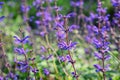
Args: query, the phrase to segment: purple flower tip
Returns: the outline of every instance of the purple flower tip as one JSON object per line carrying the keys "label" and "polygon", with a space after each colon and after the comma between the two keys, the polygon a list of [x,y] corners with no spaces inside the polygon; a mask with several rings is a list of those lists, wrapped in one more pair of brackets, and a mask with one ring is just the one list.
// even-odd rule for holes
{"label": "purple flower tip", "polygon": [[50,73],[48,69],[44,68],[43,71],[45,75],[49,75]]}
{"label": "purple flower tip", "polygon": [[102,67],[98,64],[95,64],[94,67],[96,68],[96,72],[102,71]]}
{"label": "purple flower tip", "polygon": [[15,43],[18,44],[23,43],[24,44],[28,43],[28,38],[30,38],[30,36],[27,36],[22,39],[18,38],[20,37],[14,36],[15,40]]}

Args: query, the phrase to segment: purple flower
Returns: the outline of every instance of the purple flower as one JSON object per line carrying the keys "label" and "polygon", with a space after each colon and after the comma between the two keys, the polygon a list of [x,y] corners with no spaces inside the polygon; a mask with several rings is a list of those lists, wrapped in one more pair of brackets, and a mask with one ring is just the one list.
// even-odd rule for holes
{"label": "purple flower", "polygon": [[94,56],[98,59],[102,59],[102,55],[100,53],[96,52],[95,51]]}
{"label": "purple flower", "polygon": [[92,43],[92,38],[90,36],[86,36],[85,39],[86,42],[88,43]]}
{"label": "purple flower", "polygon": [[38,25],[42,24],[41,23],[41,21],[37,20],[34,22]]}
{"label": "purple flower", "polygon": [[66,55],[66,58],[68,62],[72,62],[70,55]]}
{"label": "purple flower", "polygon": [[41,55],[41,59],[44,60],[48,60],[52,58],[54,56],[51,54],[47,56],[43,55]]}
{"label": "purple flower", "polygon": [[119,0],[111,0],[112,5],[115,7],[116,7],[120,5]]}
{"label": "purple flower", "polygon": [[101,32],[104,36],[105,33],[106,36],[105,32],[110,30],[110,27],[104,26],[103,26],[101,30]]}
{"label": "purple flower", "polygon": [[1,16],[0,18],[0,22],[3,21],[3,20],[5,17],[6,16]]}
{"label": "purple flower", "polygon": [[58,45],[59,48],[65,50],[69,50],[73,48],[75,48],[75,47],[77,43],[75,42],[70,41],[70,43],[68,45],[66,42],[62,41],[63,42],[59,42]]}
{"label": "purple flower", "polygon": [[66,42],[62,41],[63,42],[59,42],[58,45],[59,48],[64,50],[68,50],[68,47]]}
{"label": "purple flower", "polygon": [[31,61],[33,61],[37,58],[33,57],[28,59]]}
{"label": "purple flower", "polygon": [[40,49],[40,51],[44,53],[45,52],[47,51],[45,47],[43,46],[41,46]]}
{"label": "purple flower", "polygon": [[105,58],[105,60],[108,60],[112,57],[110,55],[106,55]]}
{"label": "purple flower", "polygon": [[39,57],[43,60],[45,60],[47,58],[43,55],[42,55]]}
{"label": "purple flower", "polygon": [[64,26],[63,22],[56,22],[55,25],[56,27],[53,29],[57,30],[58,30],[58,29],[62,31],[63,30],[64,32],[64,28],[63,24]]}
{"label": "purple flower", "polygon": [[29,19],[30,22],[32,22],[35,17],[33,16],[32,15]]}
{"label": "purple flower", "polygon": [[49,2],[53,2],[55,0],[48,0]]}
{"label": "purple flower", "polygon": [[40,31],[40,36],[44,37],[47,33],[48,32],[43,31],[41,33]]}
{"label": "purple flower", "polygon": [[93,30],[95,34],[98,34],[98,28],[95,26],[93,26]]}
{"label": "purple flower", "polygon": [[45,75],[49,75],[50,73],[48,69],[46,68],[44,68],[43,71]]}
{"label": "purple flower", "polygon": [[22,39],[18,38],[20,37],[14,36],[15,40],[14,40],[16,44],[21,44],[19,43],[26,44],[27,43],[29,38],[31,37],[29,36],[27,36]]}
{"label": "purple flower", "polygon": [[[11,72],[9,72],[5,78],[5,80],[13,79],[14,80],[18,80],[17,76],[19,75],[14,74]],[[0,78],[0,80],[1,80],[1,79]]]}
{"label": "purple flower", "polygon": [[110,21],[109,20],[110,15],[108,13],[105,17],[104,15],[103,21],[108,22],[106,21]]}
{"label": "purple flower", "polygon": [[102,67],[98,64],[95,64],[94,67],[96,68],[96,72],[102,71]]}
{"label": "purple flower", "polygon": [[106,52],[110,51],[109,46],[107,45],[104,46],[103,44],[103,49],[100,51],[103,53],[108,53]]}
{"label": "purple flower", "polygon": [[109,78],[109,80],[112,80],[112,78]]}
{"label": "purple flower", "polygon": [[78,2],[71,1],[71,6],[76,7],[80,7],[78,6],[83,5],[83,2],[78,1]]}
{"label": "purple flower", "polygon": [[118,20],[120,17],[120,11],[116,13],[114,15]]}
{"label": "purple flower", "polygon": [[[94,67],[96,68],[96,72],[103,71],[102,67],[98,64],[95,64]],[[109,66],[111,65],[107,64],[104,69],[104,71],[108,71],[109,70]]]}
{"label": "purple flower", "polygon": [[105,8],[98,8],[97,10],[99,14],[99,12],[106,13],[107,11],[107,9]]}
{"label": "purple flower", "polygon": [[5,2],[0,2],[0,9],[1,9],[4,3]]}
{"label": "purple flower", "polygon": [[72,13],[67,14],[66,18],[67,16],[67,18],[74,17],[77,15],[75,12],[70,12]]}
{"label": "purple flower", "polygon": [[90,48],[85,48],[84,51],[86,54],[90,54],[91,52],[90,53]]}
{"label": "purple flower", "polygon": [[37,12],[36,15],[38,17],[40,17],[42,14],[42,12]]}
{"label": "purple flower", "polygon": [[22,54],[26,54],[28,51],[29,50],[24,50],[24,48],[14,48],[14,51],[19,54],[22,55]]}
{"label": "purple flower", "polygon": [[68,48],[69,49],[75,48],[77,44],[77,42],[74,42],[70,41]]}
{"label": "purple flower", "polygon": [[102,47],[102,42],[98,40],[95,38],[93,39],[93,43],[97,49]]}
{"label": "purple flower", "polygon": [[89,33],[89,34],[93,33],[94,30],[93,27],[94,26],[88,25],[86,26]]}
{"label": "purple flower", "polygon": [[42,13],[44,14],[44,19],[47,21],[52,21],[51,14],[50,13],[46,11],[47,12]]}
{"label": "purple flower", "polygon": [[109,71],[110,64],[107,64],[105,67],[105,71]]}
{"label": "purple flower", "polygon": [[74,72],[71,73],[74,78],[77,78],[79,76]]}
{"label": "purple flower", "polygon": [[37,68],[30,67],[31,71],[35,74],[39,71]]}
{"label": "purple flower", "polygon": [[73,63],[74,63],[71,59],[70,55],[66,55],[66,58],[68,62]]}
{"label": "purple flower", "polygon": [[119,22],[120,16],[120,10],[119,9],[120,5],[120,1],[118,0],[111,0],[111,2],[114,8],[115,8],[114,12],[115,11],[113,19],[112,23],[113,21],[112,25],[113,23],[113,26],[117,26],[120,27],[120,22],[119,24],[120,20]]}
{"label": "purple flower", "polygon": [[102,45],[103,45],[103,52],[108,52],[110,50],[109,47],[110,42],[104,41]]}
{"label": "purple flower", "polygon": [[28,12],[30,10],[30,6],[21,5],[21,11],[24,12]]}
{"label": "purple flower", "polygon": [[51,54],[50,55],[46,57],[46,60],[50,59],[54,56]]}
{"label": "purple flower", "polygon": [[57,6],[51,7],[57,11],[60,11],[64,8],[60,6],[58,7],[59,6]]}
{"label": "purple flower", "polygon": [[97,16],[97,15],[91,12],[90,11],[90,16],[91,20],[94,20]]}
{"label": "purple flower", "polygon": [[56,31],[57,38],[60,39],[60,40],[65,38],[66,36],[65,32],[63,31],[58,31],[57,33]]}
{"label": "purple flower", "polygon": [[66,57],[62,56],[59,56],[59,60],[63,62],[67,61],[66,60]]}
{"label": "purple flower", "polygon": [[71,25],[69,28],[69,31],[72,32],[74,30],[79,29],[79,26],[75,25]]}
{"label": "purple flower", "polygon": [[0,5],[3,5],[4,3],[5,2],[0,2]]}
{"label": "purple flower", "polygon": [[4,80],[4,77],[0,76],[0,80]]}
{"label": "purple flower", "polygon": [[36,0],[33,2],[33,6],[38,7],[39,7],[40,4],[44,4],[45,1],[41,0]]}
{"label": "purple flower", "polygon": [[41,77],[40,80],[43,80]]}
{"label": "purple flower", "polygon": [[24,61],[18,61],[17,64],[18,71],[19,70],[22,72],[26,72],[29,67],[29,65]]}

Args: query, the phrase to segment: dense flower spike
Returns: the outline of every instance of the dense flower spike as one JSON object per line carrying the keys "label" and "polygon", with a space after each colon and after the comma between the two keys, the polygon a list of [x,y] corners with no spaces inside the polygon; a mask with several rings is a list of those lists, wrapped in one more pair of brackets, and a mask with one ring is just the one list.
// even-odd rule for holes
{"label": "dense flower spike", "polygon": [[103,79],[105,80],[106,78],[105,72],[107,71],[105,66],[105,64],[106,66],[105,61],[109,59],[110,57],[108,53],[110,49],[109,50],[109,46],[110,42],[108,40],[109,36],[108,38],[108,31],[110,31],[110,27],[109,23],[108,19],[109,21],[109,15],[106,15],[106,8],[102,8],[102,3],[98,0],[98,6],[97,11],[98,13],[96,18],[98,19],[98,26],[94,26],[93,29],[94,34],[95,34],[93,38],[93,43],[98,51],[99,52],[95,52],[94,56],[99,60],[103,61],[102,62],[102,63],[101,67],[99,64],[95,64],[94,67],[95,67],[97,72],[101,71],[103,74]]}
{"label": "dense flower spike", "polygon": [[58,16],[57,11],[56,9],[56,14],[57,14],[55,22],[56,27],[55,25],[54,31],[55,29],[57,33],[56,36],[57,34],[58,45],[59,49],[63,50],[67,50],[68,52],[68,56],[67,54],[66,59],[63,57],[59,57],[60,61],[65,62],[65,60],[69,60],[67,61],[71,63],[74,70],[75,76],[75,77],[74,76],[72,77],[77,78],[75,79],[78,80],[78,77],[76,77],[77,74],[74,64],[76,62],[74,62],[70,53],[70,50],[74,48],[75,48],[75,47],[77,43],[77,42],[68,41],[70,40],[68,38],[69,32],[73,32],[72,31],[77,29],[80,27],[76,25],[72,25],[68,27],[67,19],[71,18],[69,17],[74,17],[75,15],[75,13],[71,13],[65,16],[61,15],[59,15]]}

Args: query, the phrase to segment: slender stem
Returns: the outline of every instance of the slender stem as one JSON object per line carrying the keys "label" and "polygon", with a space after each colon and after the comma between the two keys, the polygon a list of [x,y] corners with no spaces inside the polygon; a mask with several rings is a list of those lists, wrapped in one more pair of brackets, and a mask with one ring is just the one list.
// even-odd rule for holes
{"label": "slender stem", "polygon": [[[0,43],[1,45],[0,46],[3,52],[3,54],[2,54],[4,58],[6,66],[8,69],[9,73],[10,71],[10,67],[9,69],[10,66],[6,58],[6,53],[4,48],[4,44],[2,42],[2,35],[0,33]],[[7,65],[8,65],[9,66],[7,66]]]}
{"label": "slender stem", "polygon": [[[67,23],[67,18],[65,16],[64,21],[66,32],[66,40],[68,46],[69,44],[69,38],[68,37],[69,33]],[[75,76],[77,74],[74,63],[74,61],[70,53],[70,50],[68,50],[68,53],[70,57],[70,59],[72,62],[71,63],[75,73]],[[78,77],[76,77],[76,80],[78,80]]]}
{"label": "slender stem", "polygon": [[34,72],[35,80],[37,80],[36,74]]}
{"label": "slender stem", "polygon": [[[80,5],[79,8],[79,13],[77,23],[77,25],[81,25],[80,24],[81,15],[83,14],[83,5]],[[84,1],[82,0],[80,0],[80,3]],[[82,16],[82,18],[83,18],[83,17]]]}
{"label": "slender stem", "polygon": [[[23,36],[23,32],[22,29],[19,29],[20,33],[20,37],[21,39],[25,36]],[[26,53],[24,53],[25,61],[26,64],[28,64],[27,56]],[[29,78],[29,74],[30,74],[29,68],[27,68],[27,75],[28,73],[27,79],[30,80]],[[24,45],[25,44],[21,43],[22,48],[24,49]]]}
{"label": "slender stem", "polygon": [[[57,20],[59,14],[58,10],[57,9],[58,9],[57,5],[57,1],[55,0],[54,3],[56,8],[55,12],[56,14],[55,13],[56,17],[55,22],[59,22],[58,18]],[[65,69],[61,63],[62,63],[59,58],[58,60],[63,70],[67,77],[70,75],[68,74],[66,68]],[[51,48],[57,57],[59,57],[58,54],[56,54],[55,50]],[[57,31],[59,34],[59,29],[57,27]],[[57,39],[58,42],[57,43],[61,40]]]}
{"label": "slender stem", "polygon": [[102,60],[103,70],[102,71],[103,75],[103,79],[106,80],[105,77],[105,70],[104,66],[105,68],[104,59],[104,53],[102,53],[102,58],[103,56]]}
{"label": "slender stem", "polygon": [[[35,65],[34,60],[32,60],[32,62],[33,66],[31,67],[36,67],[36,63]],[[37,80],[36,73],[34,73],[35,79],[36,80]]]}
{"label": "slender stem", "polygon": [[[75,25],[77,20],[76,16],[75,15],[74,22]],[[76,7],[74,7],[74,12],[77,13],[76,11],[77,11]]]}
{"label": "slender stem", "polygon": [[[48,47],[48,53],[49,53],[50,45],[48,38],[48,34],[46,34],[45,37]],[[55,63],[55,58],[53,63],[56,73],[58,73],[58,70]],[[50,55],[51,54],[49,54],[49,55]],[[49,62],[48,61],[48,63],[49,63]]]}
{"label": "slender stem", "polygon": [[[101,52],[102,56],[102,68],[103,80],[106,80],[105,71],[105,56],[103,52]],[[99,19],[98,24],[98,28],[99,32],[100,32],[101,24]],[[101,0],[98,0],[98,6],[99,4],[98,8],[101,8],[100,4],[101,6],[100,1]],[[100,15],[98,16],[102,16],[102,13],[101,12],[97,13]],[[104,47],[104,43],[103,41],[103,45]],[[98,35],[102,36],[100,34]]]}

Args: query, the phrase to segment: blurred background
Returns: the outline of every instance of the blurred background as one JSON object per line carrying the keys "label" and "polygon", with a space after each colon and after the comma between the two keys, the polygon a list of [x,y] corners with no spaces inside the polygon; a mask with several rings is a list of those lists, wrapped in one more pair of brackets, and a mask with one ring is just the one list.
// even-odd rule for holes
{"label": "blurred background", "polygon": [[[40,24],[39,19],[40,21],[42,15],[38,14],[39,10],[39,7],[37,7],[37,2],[35,5],[35,0],[0,0],[0,1],[5,2],[0,10],[0,16],[5,16],[5,18],[4,19],[0,21],[0,38],[3,43],[6,54],[7,59],[13,69],[15,65],[14,60],[15,56],[14,49],[17,45],[14,44],[14,40],[13,36],[20,36],[19,28],[23,30],[25,36],[30,34],[31,38],[31,42],[28,43],[31,45],[25,45],[25,48],[29,48],[29,50],[33,50],[33,54],[28,54],[30,59],[31,56],[36,56],[36,66],[37,64],[39,70],[43,77],[43,80],[73,80],[75,79],[70,76],[68,78],[62,69],[63,66],[64,67],[69,75],[73,71],[70,64],[67,63],[60,63],[57,59],[57,56],[56,56],[55,60],[51,59],[46,62],[46,61],[41,59],[42,55],[48,56],[48,54],[46,53],[42,53],[41,50],[41,46],[48,48],[49,44],[53,49],[55,51],[50,50],[50,54],[56,55],[57,54],[59,56],[67,54],[67,52],[65,51],[61,51],[59,48],[58,50],[55,32],[53,29],[54,27],[54,23],[55,22],[51,21],[51,18],[54,18],[56,14],[54,9],[51,9],[50,14],[52,16],[48,21],[51,25],[47,29],[49,43],[48,44],[46,38],[42,36],[42,29],[39,24]],[[59,14],[66,15],[74,11],[79,15],[79,13],[81,13],[83,19],[77,23],[81,27],[77,30],[76,30],[72,33],[70,33],[69,38],[71,40],[78,42],[76,49],[71,51],[74,59],[77,60],[75,64],[77,69],[77,72],[80,76],[80,80],[102,80],[102,74],[98,72],[99,73],[96,72],[94,67],[93,65],[97,63],[101,63],[95,58],[94,59],[94,54],[93,54],[96,50],[93,45],[89,44],[89,42],[86,42],[85,37],[87,34],[85,28],[82,26],[87,26],[82,24],[86,23],[85,22],[85,18],[90,16],[90,12],[96,13],[97,4],[97,0],[84,0],[84,4],[83,4],[82,8],[76,7],[75,9],[72,5],[71,1],[75,1],[73,0],[57,0],[57,6],[60,6]],[[112,40],[111,38],[111,43],[113,43],[109,46],[113,49],[111,51],[109,54],[111,55],[111,59],[106,62],[110,64],[110,70],[106,72],[107,79],[105,80],[120,80],[120,55],[118,50],[116,50],[116,47],[114,41],[117,39]],[[101,0],[103,7],[107,7],[107,14],[111,15],[109,19],[111,22],[114,14],[114,9],[110,1],[111,0]],[[0,71],[2,75],[6,75],[8,71],[4,68],[3,63],[4,65],[4,60],[1,56],[0,61],[0,65],[1,71]],[[44,67],[48,67],[51,72],[50,76],[49,78],[45,77],[42,70]],[[49,6],[50,4],[51,8],[54,8],[54,0],[52,1],[50,3],[49,0],[47,4],[47,2],[43,3],[42,7],[45,8]],[[24,74],[20,74],[21,73],[16,71],[17,74],[19,74],[19,78],[18,80],[23,80],[26,76],[24,72]],[[69,25],[71,24],[75,24],[75,18],[79,17],[78,15],[77,17],[71,18],[69,20]],[[54,62],[57,67],[58,73],[55,73],[55,71],[53,66]],[[18,60],[24,59],[23,58],[23,56],[19,56],[17,55]],[[23,5],[27,7],[28,11],[24,11]],[[117,36],[119,37],[119,32],[118,30]],[[82,9],[82,13],[80,12],[80,9]],[[47,18],[49,18],[49,14],[48,13]],[[0,50],[0,53],[2,53],[2,50]],[[49,68],[47,63],[47,62],[49,63]],[[32,72],[30,76],[33,76]],[[77,2],[78,0],[74,0]],[[40,11],[42,10],[40,7]],[[45,24],[48,25],[50,24]],[[61,64],[62,64],[62,68],[61,65]]]}

